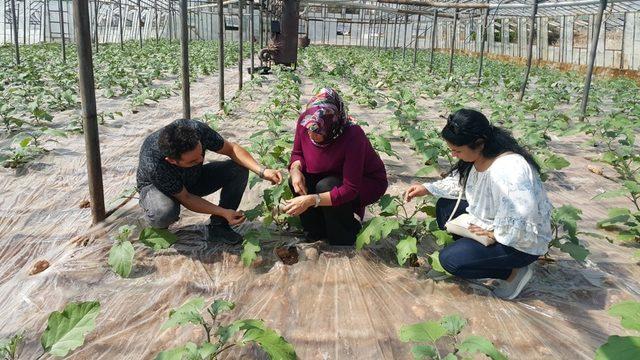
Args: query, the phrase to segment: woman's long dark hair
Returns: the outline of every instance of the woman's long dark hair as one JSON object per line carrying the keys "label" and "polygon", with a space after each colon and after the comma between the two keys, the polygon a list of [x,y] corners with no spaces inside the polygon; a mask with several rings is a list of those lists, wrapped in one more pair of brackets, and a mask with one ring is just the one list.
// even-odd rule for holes
{"label": "woman's long dark hair", "polygon": [[[494,158],[505,152],[512,152],[520,155],[540,174],[540,166],[529,152],[518,144],[517,140],[507,130],[491,125],[486,117],[481,113],[475,110],[467,109],[461,109],[450,115],[447,122],[440,135],[450,143],[456,146],[467,146],[474,150],[484,144],[481,154],[486,158]],[[458,173],[460,177],[460,185],[464,188],[473,163],[463,161],[459,160],[447,174]]]}

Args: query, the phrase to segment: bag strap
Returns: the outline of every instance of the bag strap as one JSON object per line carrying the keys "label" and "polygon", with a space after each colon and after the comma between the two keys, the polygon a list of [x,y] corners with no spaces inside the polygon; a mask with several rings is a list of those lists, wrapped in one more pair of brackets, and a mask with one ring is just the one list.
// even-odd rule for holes
{"label": "bag strap", "polygon": [[463,189],[461,189],[458,196],[456,204],[447,222],[450,222],[453,218],[458,208],[461,201],[462,196],[463,192]]}

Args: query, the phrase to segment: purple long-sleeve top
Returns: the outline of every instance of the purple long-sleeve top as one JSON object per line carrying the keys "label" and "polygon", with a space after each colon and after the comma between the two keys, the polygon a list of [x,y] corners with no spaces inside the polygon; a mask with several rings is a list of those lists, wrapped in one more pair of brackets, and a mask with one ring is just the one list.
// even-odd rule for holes
{"label": "purple long-sleeve top", "polygon": [[347,127],[341,135],[332,143],[325,147],[319,147],[314,145],[307,133],[307,129],[298,124],[296,130],[290,164],[299,160],[301,164],[301,170],[309,174],[342,176],[342,186],[334,187],[330,192],[332,205],[337,206],[350,202],[359,197],[360,206],[356,211],[362,218],[365,206],[376,202],[386,191],[388,184],[386,172],[384,165],[360,126],[354,125]]}

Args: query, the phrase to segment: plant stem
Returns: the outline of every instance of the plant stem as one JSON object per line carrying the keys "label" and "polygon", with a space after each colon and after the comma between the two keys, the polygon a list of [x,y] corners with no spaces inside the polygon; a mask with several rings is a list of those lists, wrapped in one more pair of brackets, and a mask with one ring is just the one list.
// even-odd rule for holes
{"label": "plant stem", "polygon": [[230,344],[216,352],[216,357],[223,352],[236,345],[237,344]]}

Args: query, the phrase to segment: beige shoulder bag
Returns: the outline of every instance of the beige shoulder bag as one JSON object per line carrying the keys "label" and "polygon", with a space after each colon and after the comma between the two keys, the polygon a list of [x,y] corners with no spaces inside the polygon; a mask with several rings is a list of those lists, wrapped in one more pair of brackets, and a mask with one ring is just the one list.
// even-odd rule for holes
{"label": "beige shoulder bag", "polygon": [[472,239],[477,241],[485,246],[491,245],[495,243],[495,239],[490,238],[486,236],[480,236],[470,231],[469,227],[473,218],[470,214],[464,213],[454,219],[453,217],[456,212],[461,201],[462,195],[464,190],[461,190],[459,195],[455,206],[448,220],[445,225],[446,230],[450,233],[453,234]]}

